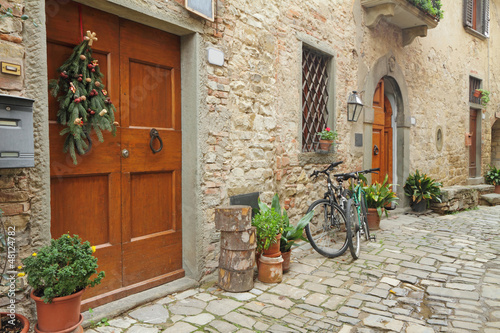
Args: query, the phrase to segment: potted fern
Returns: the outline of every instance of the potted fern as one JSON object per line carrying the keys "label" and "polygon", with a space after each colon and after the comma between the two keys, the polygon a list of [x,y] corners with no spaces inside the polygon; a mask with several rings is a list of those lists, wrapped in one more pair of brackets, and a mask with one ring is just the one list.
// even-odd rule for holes
{"label": "potted fern", "polygon": [[441,190],[442,184],[422,173],[417,169],[414,174],[410,174],[407,179],[405,183],[404,188],[405,195],[409,197],[411,202],[411,207],[413,211],[418,212],[423,212],[429,207],[429,202],[433,200],[441,202]]}

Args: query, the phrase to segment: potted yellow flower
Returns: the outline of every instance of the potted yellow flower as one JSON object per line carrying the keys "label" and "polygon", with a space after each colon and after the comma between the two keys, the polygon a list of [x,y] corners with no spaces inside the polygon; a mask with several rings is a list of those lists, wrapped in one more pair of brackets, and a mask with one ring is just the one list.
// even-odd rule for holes
{"label": "potted yellow flower", "polygon": [[29,257],[22,260],[24,266],[23,270],[27,275],[28,284],[33,288],[30,296],[36,303],[38,322],[36,328],[37,332],[57,332],[64,331],[69,332],[77,328],[83,320],[80,309],[82,295],[86,288],[99,284],[105,275],[102,271],[97,274],[97,259],[92,255],[96,250],[95,246],[91,246],[88,241],[82,242],[77,234],[72,237],[68,234],[64,234],[57,240],[52,239],[50,245],[46,246],[35,252]]}

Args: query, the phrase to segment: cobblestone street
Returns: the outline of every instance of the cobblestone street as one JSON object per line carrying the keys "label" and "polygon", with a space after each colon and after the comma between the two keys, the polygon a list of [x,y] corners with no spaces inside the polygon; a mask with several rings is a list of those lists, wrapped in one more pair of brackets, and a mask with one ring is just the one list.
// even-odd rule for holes
{"label": "cobblestone street", "polygon": [[222,291],[213,283],[168,296],[130,311],[117,318],[108,318],[109,326],[101,326],[86,330],[87,333],[127,332],[131,333],[182,332],[204,331],[209,332],[365,332],[492,332],[500,332],[500,206],[441,216],[432,214],[422,216],[404,215],[383,220],[375,242],[363,242],[360,258],[353,262],[348,251],[340,258],[328,259],[318,254],[307,244],[293,250],[291,269],[280,284],[264,284],[257,281],[250,292],[235,294]]}

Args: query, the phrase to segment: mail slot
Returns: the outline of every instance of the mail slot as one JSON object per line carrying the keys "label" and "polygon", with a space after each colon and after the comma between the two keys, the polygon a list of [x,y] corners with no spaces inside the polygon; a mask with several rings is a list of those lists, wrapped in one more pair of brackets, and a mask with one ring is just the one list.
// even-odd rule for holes
{"label": "mail slot", "polygon": [[33,104],[34,100],[20,97],[0,94],[0,168],[11,168],[34,167],[34,148],[33,125]]}

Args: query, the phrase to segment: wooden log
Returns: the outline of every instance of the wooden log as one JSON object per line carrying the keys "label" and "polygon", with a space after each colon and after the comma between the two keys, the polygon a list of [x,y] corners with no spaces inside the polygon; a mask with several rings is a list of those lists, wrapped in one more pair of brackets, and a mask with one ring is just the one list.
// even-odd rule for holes
{"label": "wooden log", "polygon": [[255,249],[257,244],[256,241],[256,229],[257,228],[253,227],[247,230],[241,231],[229,232],[225,231],[221,231],[221,235],[220,239],[221,239],[220,245],[221,249],[234,250],[246,250]]}
{"label": "wooden log", "polygon": [[253,268],[255,261],[255,252],[253,249],[240,251],[236,251],[224,249],[221,249],[219,260],[219,268],[230,270],[238,271],[247,270]]}
{"label": "wooden log", "polygon": [[218,283],[221,288],[226,291],[235,292],[241,292],[248,291],[252,289],[254,285],[253,279],[254,273],[254,268],[242,271],[235,271],[219,268],[219,278]]}
{"label": "wooden log", "polygon": [[234,205],[232,206],[225,206],[216,208],[215,213],[215,224],[217,230],[226,231],[242,231],[247,230],[251,228],[252,214],[252,209],[250,206]]}

